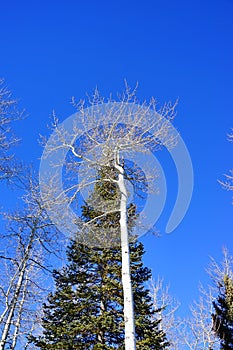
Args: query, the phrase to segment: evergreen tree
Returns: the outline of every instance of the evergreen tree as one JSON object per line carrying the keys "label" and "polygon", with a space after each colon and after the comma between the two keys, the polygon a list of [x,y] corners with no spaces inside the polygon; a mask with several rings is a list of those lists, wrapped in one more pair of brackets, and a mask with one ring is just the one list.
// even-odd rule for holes
{"label": "evergreen tree", "polygon": [[228,350],[233,350],[233,280],[229,276],[225,275],[223,282],[223,284],[219,285],[220,293],[217,299],[217,302],[213,302],[215,312],[212,316],[213,320],[213,329],[214,331],[221,341],[221,349]]}
{"label": "evergreen tree", "polygon": [[[121,276],[121,248],[100,248],[87,246],[74,239],[69,246],[67,251],[68,265],[59,271],[54,271],[54,277],[56,285],[56,291],[50,294],[47,302],[44,306],[43,330],[43,336],[33,340],[40,349],[68,350],[73,349],[90,349],[97,350],[124,349],[124,316],[123,311],[124,303]],[[134,298],[135,322],[137,345],[137,350],[166,349],[168,345],[164,332],[159,328],[159,322],[153,318],[157,310],[153,310],[149,292],[143,284],[151,277],[151,271],[143,266],[142,259],[144,252],[143,244],[132,240],[130,244],[131,275]],[[95,187],[90,201],[82,207],[82,220],[87,223],[96,218],[92,232],[114,228],[113,232],[119,232],[119,212],[108,213],[102,216],[104,203],[114,198],[117,200],[117,190],[114,183],[104,183],[100,181]],[[128,208],[128,226],[132,229],[136,216],[136,205],[130,204]],[[99,178],[103,178],[105,172],[111,172],[110,167],[100,171]],[[91,204],[99,202],[98,209]],[[118,238],[114,237],[114,242]]]}

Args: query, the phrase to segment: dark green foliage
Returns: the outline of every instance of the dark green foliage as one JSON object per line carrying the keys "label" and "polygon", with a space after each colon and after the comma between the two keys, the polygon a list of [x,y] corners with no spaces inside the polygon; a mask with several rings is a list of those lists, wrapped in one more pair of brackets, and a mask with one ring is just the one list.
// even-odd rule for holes
{"label": "dark green foliage", "polygon": [[[44,336],[34,342],[42,349],[54,349],[58,350],[75,349],[99,349],[103,350],[116,349],[124,349],[123,295],[121,280],[121,254],[119,249],[98,249],[90,248],[73,241],[68,250],[68,266],[59,271],[54,271],[54,278],[56,282],[56,292],[50,294],[47,303],[44,307],[44,317],[43,322]],[[150,270],[143,266],[142,257],[144,252],[142,243],[131,243],[131,268],[134,297],[137,350],[166,349],[165,334],[158,330],[158,321],[152,321],[151,318],[154,313],[148,291],[142,284],[152,276]]]}
{"label": "dark green foliage", "polygon": [[[124,335],[123,292],[121,277],[121,250],[119,244],[112,248],[96,248],[85,245],[73,239],[67,251],[68,265],[59,271],[54,271],[54,277],[56,284],[56,291],[50,294],[47,302],[44,306],[43,330],[43,336],[33,341],[40,349],[73,350],[79,349],[96,350],[124,349]],[[143,267],[142,258],[144,251],[142,243],[131,240],[130,245],[131,275],[134,298],[135,319],[137,350],[166,349],[168,344],[164,332],[159,329],[159,321],[154,320],[155,312],[152,307],[152,303],[149,293],[144,284],[151,276],[150,269]],[[117,188],[114,183],[104,182],[105,174],[114,178],[115,174],[111,169],[106,167],[99,175],[101,181],[97,182],[92,195],[89,200],[82,208],[82,222],[89,222],[94,219],[92,226],[92,231],[95,235],[101,229],[112,233],[112,228],[120,237],[119,226],[119,212],[113,211],[103,216],[103,207],[110,200],[118,200]],[[131,204],[128,208],[128,222],[130,232],[137,216],[135,205]]]}
{"label": "dark green foliage", "polygon": [[[114,181],[116,178],[116,171],[112,167],[106,166],[99,171],[96,184],[95,184],[93,192],[91,195],[82,207],[82,222],[80,226],[79,237],[79,242],[91,246],[98,247],[98,246],[107,248],[115,246],[120,248],[121,244],[119,223],[120,217],[119,206],[120,208],[120,198],[118,189],[118,185]],[[128,207],[128,229],[131,234],[129,240],[133,240],[137,237],[132,234],[132,230],[135,225],[135,222],[137,218],[136,207],[134,204],[130,203]],[[83,225],[83,223],[87,223],[91,221],[91,225]],[[108,181],[110,179],[114,182]]]}
{"label": "dark green foliage", "polygon": [[228,350],[233,350],[233,280],[226,275],[224,279],[223,284],[219,285],[220,293],[217,299],[217,302],[213,302],[215,312],[212,316],[213,320],[213,329],[214,331],[221,341],[221,349]]}

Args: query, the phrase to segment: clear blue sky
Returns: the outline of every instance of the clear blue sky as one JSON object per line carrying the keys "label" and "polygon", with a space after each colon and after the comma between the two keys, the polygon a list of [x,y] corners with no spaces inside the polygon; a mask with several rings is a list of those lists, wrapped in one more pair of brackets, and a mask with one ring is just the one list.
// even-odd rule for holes
{"label": "clear blue sky", "polygon": [[[157,225],[162,238],[148,237],[143,239],[146,248],[145,263],[153,269],[154,274],[159,273],[171,286],[171,291],[183,304],[183,311],[197,295],[198,282],[205,279],[205,267],[208,263],[209,254],[220,260],[222,246],[225,245],[232,249],[233,216],[232,193],[222,190],[217,180],[233,166],[233,145],[227,141],[227,134],[233,126],[233,22],[233,0],[205,0],[187,1],[183,0],[107,1],[18,1],[2,1],[0,15],[0,76],[5,78],[8,85],[30,116],[16,127],[16,133],[22,137],[22,144],[16,153],[24,160],[34,162],[37,168],[42,150],[38,144],[38,134],[48,134],[46,127],[49,121],[48,117],[54,108],[62,120],[74,112],[69,103],[71,96],[82,98],[97,86],[104,96],[122,91],[124,77],[132,86],[139,81],[138,97],[141,101],[154,96],[161,103],[179,98],[178,114],[173,124],[181,134],[189,150],[193,164],[195,179],[194,193],[188,213],[178,228],[170,235],[164,235],[165,224],[175,199],[176,187],[175,172],[165,159],[164,168],[168,182],[168,200],[165,211]],[[162,153],[159,160],[163,163]]]}

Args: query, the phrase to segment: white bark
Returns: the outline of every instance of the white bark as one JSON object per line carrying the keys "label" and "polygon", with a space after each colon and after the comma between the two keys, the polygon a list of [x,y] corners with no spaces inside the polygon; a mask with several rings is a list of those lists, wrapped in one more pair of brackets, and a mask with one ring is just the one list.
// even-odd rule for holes
{"label": "white bark", "polygon": [[[124,153],[137,152],[144,153],[151,152],[150,147],[157,148],[164,146],[171,148],[175,146],[177,142],[170,120],[174,117],[176,104],[167,104],[158,111],[154,98],[148,103],[138,104],[135,94],[135,90],[131,91],[126,84],[126,90],[119,102],[113,100],[111,95],[107,105],[96,90],[88,109],[82,100],[79,105],[73,101],[79,112],[74,119],[68,119],[59,126],[56,117],[54,121],[54,132],[46,143],[42,158],[40,174],[40,183],[42,197],[49,215],[52,220],[60,230],[66,234],[68,232],[77,236],[77,223],[79,227],[79,242],[96,247],[100,245],[106,247],[118,246],[118,233],[113,230],[109,233],[104,230],[91,230],[97,221],[109,213],[120,212],[120,226],[122,257],[122,281],[124,298],[125,350],[136,350],[133,298],[130,269],[130,261],[129,242],[127,222],[127,193],[125,183],[124,170],[119,161],[119,152]],[[71,207],[72,203],[78,203],[80,194],[88,189],[88,186],[97,183],[96,175],[100,169],[113,164],[118,174],[118,179],[107,177],[103,180],[118,184],[120,201],[109,203],[100,210],[103,214],[83,224]],[[65,163],[67,170],[67,182],[71,184],[64,190],[61,175]],[[145,181],[135,171],[132,182],[141,184]],[[68,153],[71,157],[69,162],[66,157]],[[78,137],[85,135],[83,141]],[[151,178],[154,179],[154,170]],[[94,209],[100,209],[96,205]]]}
{"label": "white bark", "polygon": [[14,316],[14,314],[18,299],[22,286],[26,269],[26,261],[24,261],[22,268],[22,269],[20,272],[16,287],[16,288],[12,302],[10,306],[9,311],[5,324],[2,334],[2,337],[0,341],[0,350],[4,350],[10,329],[10,328],[12,324],[12,320]]}
{"label": "white bark", "polygon": [[18,313],[17,318],[14,325],[15,327],[12,339],[11,350],[14,350],[16,347],[17,342],[20,331],[20,329],[22,318],[23,311],[25,302],[26,302],[27,293],[28,285],[28,281],[29,270],[26,270],[26,274],[24,280],[25,280],[22,292],[21,300],[19,302],[18,309]]}
{"label": "white bark", "polygon": [[25,276],[27,269],[27,265],[34,238],[34,232],[32,232],[27,248],[26,246],[25,254],[23,258],[22,262],[19,267],[19,274],[14,293],[13,297],[10,303],[8,313],[2,333],[1,339],[0,342],[0,350],[4,350],[10,329],[13,320],[16,307],[19,301],[19,296],[21,292],[24,282]]}
{"label": "white bark", "polygon": [[118,180],[117,182],[119,187],[120,193],[120,224],[121,238],[122,260],[122,280],[124,299],[124,311],[125,333],[125,350],[136,350],[135,329],[134,314],[133,297],[130,268],[130,261],[129,240],[128,236],[127,215],[127,192],[125,184],[124,175],[124,171],[123,167],[119,165],[119,161],[117,161],[115,165],[116,169],[119,171]]}
{"label": "white bark", "polygon": [[[27,205],[27,209],[21,213],[8,214],[6,217],[8,222],[7,233],[3,235],[4,242],[10,246],[10,251],[5,253],[6,256],[0,254],[0,262],[5,262],[5,268],[1,273],[2,279],[0,289],[0,350],[7,349],[10,343],[11,350],[18,347],[17,343],[21,340],[21,345],[27,342],[26,338],[31,332],[36,322],[37,314],[34,306],[41,303],[44,291],[38,282],[39,274],[44,270],[51,271],[43,264],[46,254],[51,254],[50,243],[54,238],[53,233],[56,234],[46,215],[43,207],[37,194],[37,187],[33,187],[31,183],[32,179],[29,178],[30,183],[29,192],[23,197]],[[26,177],[24,180],[27,186]]]}

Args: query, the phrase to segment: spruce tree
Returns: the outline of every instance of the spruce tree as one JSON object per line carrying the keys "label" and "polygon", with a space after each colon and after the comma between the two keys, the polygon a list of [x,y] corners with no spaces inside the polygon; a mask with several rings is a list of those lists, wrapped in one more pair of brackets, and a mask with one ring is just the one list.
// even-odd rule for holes
{"label": "spruce tree", "polygon": [[[43,329],[43,336],[33,340],[40,349],[69,350],[83,349],[104,350],[117,349],[124,350],[124,316],[123,311],[124,303],[121,276],[121,250],[119,246],[105,248],[88,246],[73,238],[67,250],[68,265],[62,269],[54,271],[54,278],[56,286],[55,292],[50,294],[44,308]],[[144,284],[151,276],[151,271],[143,265],[142,259],[144,252],[143,244],[133,240],[130,243],[131,275],[134,298],[134,305],[137,346],[137,350],[166,349],[168,345],[165,334],[159,327],[159,322],[153,318],[157,310],[153,310],[152,301]],[[114,227],[113,233],[119,232],[119,212],[111,213],[101,216],[104,203],[113,198],[117,199],[117,189],[114,183],[104,183],[99,181],[95,187],[90,201],[82,207],[82,219],[85,223],[98,217],[92,231],[98,232],[102,228],[106,231]],[[132,229],[136,216],[136,206],[131,203],[128,207],[128,226]],[[99,179],[103,178],[105,172],[111,172],[111,168],[105,168],[99,174]],[[99,204],[98,210],[92,204],[97,200]],[[117,238],[113,237],[115,243]]]}
{"label": "spruce tree", "polygon": [[221,349],[228,350],[233,350],[233,280],[229,276],[225,275],[223,283],[219,285],[220,293],[217,299],[217,302],[213,302],[215,312],[212,316],[213,320],[213,329],[215,333],[221,341]]}

